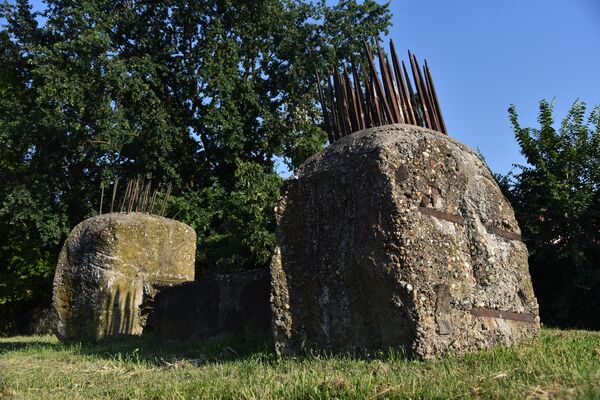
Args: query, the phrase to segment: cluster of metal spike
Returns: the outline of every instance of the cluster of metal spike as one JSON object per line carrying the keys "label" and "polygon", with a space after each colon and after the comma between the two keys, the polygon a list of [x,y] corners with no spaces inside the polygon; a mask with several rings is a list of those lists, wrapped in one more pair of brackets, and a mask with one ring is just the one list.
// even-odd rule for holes
{"label": "cluster of metal spike", "polygon": [[[128,180],[124,191],[121,195],[120,201],[117,199],[119,179],[115,180],[113,185],[110,207],[110,213],[117,212],[126,213],[137,212],[164,216],[168,202],[172,187],[170,183],[165,186],[167,187],[153,189],[151,180],[146,181],[144,178],[139,178]],[[103,210],[105,191],[104,185],[101,185],[101,194],[99,210],[99,214],[102,214]]]}
{"label": "cluster of metal spike", "polygon": [[[396,123],[402,123],[420,126],[447,134],[446,128],[435,87],[427,61],[422,70],[415,55],[408,51],[410,66],[412,73],[412,84],[404,62],[399,61],[393,41],[390,40],[391,62],[381,47],[377,43],[377,53],[379,64],[379,73],[376,67],[372,50],[368,43],[364,43],[368,69],[352,62],[350,74],[345,65],[342,72],[335,71],[325,79],[325,88],[317,71],[317,87],[322,109],[325,126],[330,144],[342,137],[362,129]],[[325,91],[328,97],[328,102],[325,98]]]}

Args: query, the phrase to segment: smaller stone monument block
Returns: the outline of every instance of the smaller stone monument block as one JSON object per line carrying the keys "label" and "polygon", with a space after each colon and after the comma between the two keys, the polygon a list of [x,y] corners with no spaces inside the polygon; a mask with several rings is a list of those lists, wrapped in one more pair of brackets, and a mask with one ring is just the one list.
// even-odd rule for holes
{"label": "smaller stone monument block", "polygon": [[142,213],[113,213],[101,215],[85,220],[75,227],[66,240],[59,257],[54,279],[53,303],[58,319],[56,330],[57,336],[63,340],[96,340],[115,335],[141,335],[146,322],[147,311],[158,288],[194,280],[196,235],[192,228],[178,221]]}

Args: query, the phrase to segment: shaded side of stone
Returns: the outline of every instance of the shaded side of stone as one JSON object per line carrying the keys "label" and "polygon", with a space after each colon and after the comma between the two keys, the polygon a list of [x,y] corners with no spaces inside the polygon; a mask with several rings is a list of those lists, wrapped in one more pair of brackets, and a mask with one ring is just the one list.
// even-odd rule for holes
{"label": "shaded side of stone", "polygon": [[160,342],[181,342],[205,339],[216,336],[234,336],[252,340],[264,339],[270,336],[271,316],[269,302],[270,283],[268,270],[253,270],[237,273],[211,275],[200,277],[197,282],[180,284],[164,290],[157,295],[154,305],[154,312],[152,316],[154,338]]}
{"label": "shaded side of stone", "polygon": [[323,152],[319,167],[310,168],[307,163],[297,179],[287,180],[277,214],[278,221],[277,236],[278,244],[272,266],[274,333],[277,349],[280,354],[294,354],[309,349],[365,353],[392,346],[399,346],[410,352],[411,339],[415,336],[415,314],[411,293],[405,287],[398,270],[393,268],[397,243],[393,242],[395,208],[390,181],[381,171],[382,158],[376,148],[368,149],[364,152],[356,152],[348,147],[335,153]]}

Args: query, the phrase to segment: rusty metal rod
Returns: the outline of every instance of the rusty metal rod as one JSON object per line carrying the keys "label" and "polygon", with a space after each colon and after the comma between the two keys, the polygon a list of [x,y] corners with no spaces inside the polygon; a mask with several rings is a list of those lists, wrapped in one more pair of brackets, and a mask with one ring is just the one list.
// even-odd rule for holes
{"label": "rusty metal rod", "polygon": [[426,90],[428,103],[430,107],[430,111],[431,117],[434,122],[435,130],[441,131],[439,120],[437,115],[437,111],[436,106],[433,100],[430,83],[428,81],[428,77],[424,66],[422,70],[423,72],[423,77],[424,83]]}
{"label": "rusty metal rod", "polygon": [[164,212],[165,212],[168,201],[171,191],[171,183],[168,183],[166,193],[164,197],[160,215],[163,216],[164,216]]}
{"label": "rusty metal rod", "polygon": [[155,189],[153,193],[151,201],[149,210],[149,214],[153,214],[154,210],[155,202],[157,197],[158,191],[158,189]]}
{"label": "rusty metal rod", "polygon": [[365,101],[365,97],[363,94],[356,64],[352,60],[352,69],[353,77],[356,87],[356,91],[358,96],[359,106],[360,110],[363,129],[370,127],[370,122],[367,110],[367,106]]}
{"label": "rusty metal rod", "polygon": [[105,185],[101,184],[101,196],[100,200],[99,215],[103,214],[102,213],[103,204],[104,190],[104,186]]}
{"label": "rusty metal rod", "polygon": [[328,90],[330,107],[332,115],[331,119],[332,127],[332,134],[334,141],[337,140],[341,137],[339,133],[338,117],[336,111],[336,105],[334,99],[334,86],[331,82],[329,75],[327,81],[328,86]]}
{"label": "rusty metal rod", "polygon": [[131,182],[132,181],[128,180],[127,183],[125,192],[122,199],[120,207],[120,211],[121,213],[125,211],[125,207],[129,193]]}
{"label": "rusty metal rod", "polygon": [[439,131],[439,124],[436,116],[434,112],[431,97],[424,78],[422,72],[420,65],[415,55],[413,55],[414,60],[416,69],[421,86],[424,96],[424,101],[426,106],[428,110],[429,116],[431,123],[431,129]]}
{"label": "rusty metal rod", "polygon": [[[347,65],[342,64],[340,70],[333,70],[326,80],[328,88],[323,89],[321,76],[316,72],[317,90],[323,116],[324,124],[330,143],[361,129],[393,123],[403,123],[417,125],[447,134],[446,128],[434,83],[426,59],[422,70],[415,55],[408,51],[410,66],[412,77],[408,73],[407,66],[399,58],[392,40],[390,40],[391,58],[385,53],[377,41],[376,46],[379,69],[377,68],[371,47],[367,41],[363,42],[368,66],[357,65],[351,59],[349,72]],[[147,192],[143,200],[142,208],[147,209]],[[327,90],[328,100],[324,96]]]}
{"label": "rusty metal rod", "polygon": [[369,118],[368,118],[370,122],[369,127],[377,126],[381,124],[375,109],[374,97],[372,89],[373,89],[369,79],[369,75],[362,64],[360,66],[362,71],[365,90],[365,98],[367,106],[367,113],[369,114]]}
{"label": "rusty metal rod", "polygon": [[417,92],[419,102],[423,112],[423,116],[426,128],[432,129],[432,122],[430,118],[429,113],[426,102],[426,95],[419,79],[419,72],[418,67],[416,64],[416,57],[415,59],[409,49],[408,51],[411,67],[413,74],[413,78],[415,81],[415,85]]}
{"label": "rusty metal rod", "polygon": [[409,94],[411,106],[413,110],[415,118],[415,125],[422,126],[424,125],[420,108],[420,106],[416,98],[416,95],[411,83],[410,77],[405,64],[403,60],[401,63],[407,85],[407,90]]}
{"label": "rusty metal rod", "polygon": [[332,129],[330,124],[325,102],[321,85],[321,80],[318,71],[316,71],[316,75],[317,87],[319,98],[321,105],[325,127],[326,133],[327,133],[329,142],[333,144],[334,140],[332,133]]}
{"label": "rusty metal rod", "polygon": [[415,125],[417,124],[412,106],[411,99],[406,86],[395,47],[393,42],[390,38],[390,44],[391,56],[397,83],[398,83],[400,90],[400,96],[402,100],[402,104],[405,116],[406,116],[406,123]]}
{"label": "rusty metal rod", "polygon": [[392,116],[392,122],[396,123],[400,122],[400,115],[398,107],[398,103],[394,97],[391,80],[388,74],[388,70],[386,66],[386,59],[380,46],[377,42],[377,49],[380,69],[381,77],[382,75],[383,86],[387,103],[390,104],[390,108]]}
{"label": "rusty metal rod", "polygon": [[113,213],[113,208],[116,195],[117,191],[118,183],[119,179],[117,178],[116,178],[113,186],[112,197],[111,202],[110,213]]}
{"label": "rusty metal rod", "polygon": [[431,86],[431,91],[436,107],[438,114],[438,116],[440,123],[441,132],[448,135],[448,133],[441,109],[435,86],[427,61],[425,61],[425,66],[427,73],[428,78]]}
{"label": "rusty metal rod", "polygon": [[385,116],[386,123],[390,123],[393,119],[392,112],[389,106],[385,100],[385,95],[383,87],[378,75],[377,70],[374,63],[373,55],[370,48],[369,44],[365,41],[364,43],[368,61],[372,72],[371,76],[374,82],[375,88],[375,92],[378,97],[378,101],[382,102],[382,106]]}
{"label": "rusty metal rod", "polygon": [[358,108],[356,104],[356,99],[355,99],[353,86],[345,66],[344,65],[343,72],[343,76],[345,89],[345,95],[348,100],[348,104],[349,118],[351,125],[351,131],[349,132],[354,132],[360,130],[360,124],[358,120]]}
{"label": "rusty metal rod", "polygon": [[334,84],[334,91],[337,108],[338,117],[340,130],[340,138],[347,135],[347,121],[345,120],[345,116],[343,98],[338,72],[334,72],[333,78]]}

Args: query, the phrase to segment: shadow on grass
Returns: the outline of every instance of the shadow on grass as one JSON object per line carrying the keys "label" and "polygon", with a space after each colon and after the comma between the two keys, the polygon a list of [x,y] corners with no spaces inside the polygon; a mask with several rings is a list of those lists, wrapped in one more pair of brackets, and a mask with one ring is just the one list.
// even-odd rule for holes
{"label": "shadow on grass", "polygon": [[156,365],[170,365],[183,362],[187,362],[198,365],[231,361],[240,361],[248,359],[260,360],[269,362],[275,359],[272,343],[264,341],[245,341],[235,337],[213,338],[208,340],[174,344],[161,344],[154,342],[150,336],[139,337],[135,336],[127,336],[125,337],[113,338],[105,340],[97,344],[82,344],[80,353],[93,356],[112,359],[118,361],[150,363]]}
{"label": "shadow on grass", "polygon": [[32,350],[36,351],[40,349],[71,352],[103,359],[108,359],[120,362],[142,363],[160,366],[172,366],[187,363],[197,365],[248,360],[252,360],[269,363],[276,359],[272,342],[268,341],[246,341],[234,337],[214,338],[202,341],[196,341],[174,344],[160,344],[153,341],[151,335],[141,336],[121,336],[103,340],[97,343],[73,341],[65,342],[53,342],[22,337],[8,338],[0,341],[0,355],[9,352]]}
{"label": "shadow on grass", "polygon": [[31,340],[16,338],[13,341],[12,338],[8,338],[0,342],[0,355],[5,353],[33,348],[39,349],[40,348],[47,349],[60,350],[64,348],[63,344],[57,343],[51,343],[46,341],[40,340]]}

